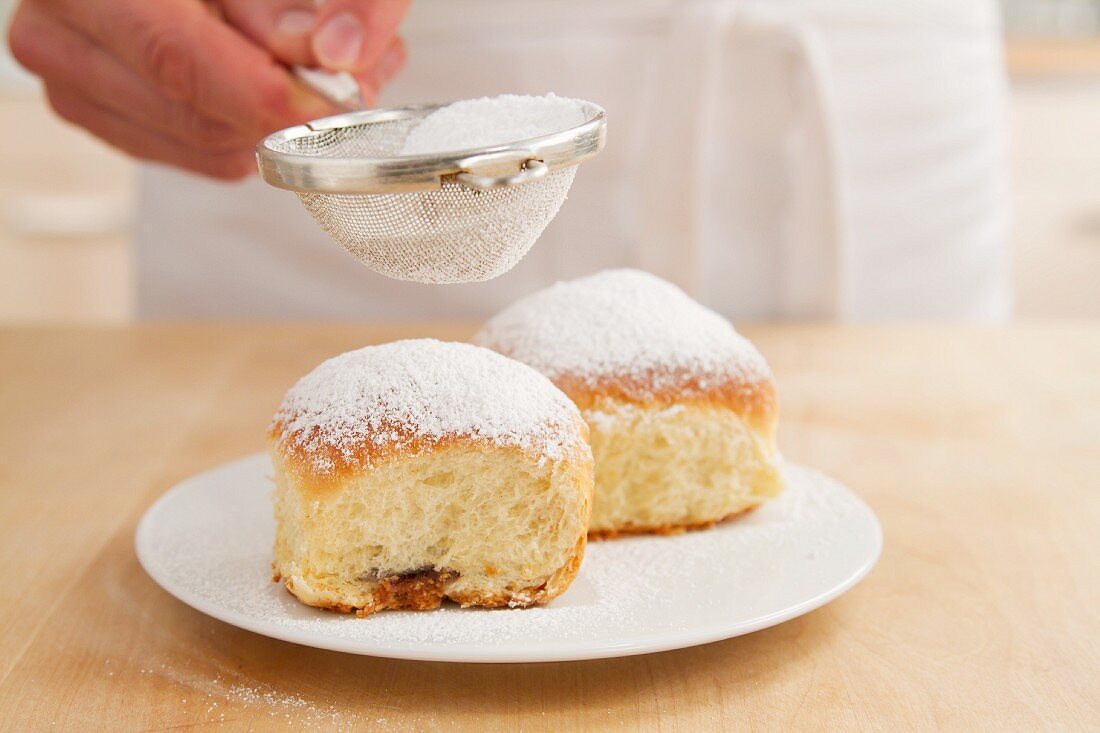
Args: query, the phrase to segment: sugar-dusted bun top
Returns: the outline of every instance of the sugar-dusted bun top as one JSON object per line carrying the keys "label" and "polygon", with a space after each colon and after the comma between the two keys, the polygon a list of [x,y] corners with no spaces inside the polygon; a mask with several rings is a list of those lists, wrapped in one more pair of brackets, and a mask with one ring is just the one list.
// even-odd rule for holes
{"label": "sugar-dusted bun top", "polygon": [[381,459],[464,440],[482,444],[514,447],[555,460],[584,445],[588,437],[576,406],[544,376],[527,366],[492,351],[468,344],[423,339],[399,341],[348,352],[323,362],[289,389],[268,431],[276,449],[301,472],[321,477],[366,467]]}
{"label": "sugar-dusted bun top", "polygon": [[582,405],[590,398],[605,394],[640,402],[661,402],[687,398],[730,399],[738,403],[753,402],[763,395],[771,402],[771,373],[763,357],[727,320],[698,303],[673,284],[640,270],[614,269],[558,284],[521,299],[488,321],[473,341],[528,364],[552,379]]}

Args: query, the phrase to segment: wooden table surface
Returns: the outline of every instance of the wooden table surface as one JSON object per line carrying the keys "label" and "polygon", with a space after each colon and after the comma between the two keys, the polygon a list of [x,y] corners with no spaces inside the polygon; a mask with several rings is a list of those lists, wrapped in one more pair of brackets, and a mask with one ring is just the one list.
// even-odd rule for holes
{"label": "wooden table surface", "polygon": [[471,329],[457,326],[152,326],[115,330],[0,330],[0,728],[7,730],[358,729],[596,730],[843,729],[1097,729],[1100,714],[1100,323],[1042,323],[995,329],[936,326],[765,326],[746,329],[776,370],[782,403],[780,441],[785,454],[843,480],[874,507],[884,526],[885,549],[878,567],[850,593],[808,616],[751,635],[690,649],[622,659],[537,665],[467,665],[397,661],[327,652],[273,640],[210,619],[171,598],[142,572],[131,545],[136,521],[155,498],[184,477],[262,448],[262,430],[286,387],[321,359],[356,346],[414,334],[461,338]]}

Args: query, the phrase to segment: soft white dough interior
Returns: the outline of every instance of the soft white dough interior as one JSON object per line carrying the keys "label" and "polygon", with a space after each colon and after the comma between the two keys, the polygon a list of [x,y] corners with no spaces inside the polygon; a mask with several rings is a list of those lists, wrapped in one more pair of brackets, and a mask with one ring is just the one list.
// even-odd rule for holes
{"label": "soft white dough interior", "polygon": [[782,482],[772,437],[756,431],[734,411],[715,405],[681,404],[664,407],[643,407],[607,399],[597,407],[581,410],[590,428],[595,468],[596,486],[591,525],[592,530],[614,530],[656,528],[711,522],[752,507],[781,492]]}
{"label": "soft white dough interior", "polygon": [[573,559],[585,530],[589,510],[587,462],[535,460],[521,450],[456,445],[409,457],[393,458],[350,478],[325,493],[302,492],[276,463],[276,515],[280,525],[275,548],[277,567],[305,595],[355,606],[369,605],[370,594],[380,578],[429,570],[448,570],[459,574],[447,587],[447,594],[499,595],[536,587]]}

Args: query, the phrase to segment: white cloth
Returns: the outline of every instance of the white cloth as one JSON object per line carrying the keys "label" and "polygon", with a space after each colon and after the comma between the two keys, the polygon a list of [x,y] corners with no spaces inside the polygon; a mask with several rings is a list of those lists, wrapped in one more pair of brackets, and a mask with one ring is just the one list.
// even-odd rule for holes
{"label": "white cloth", "polygon": [[676,281],[710,306],[734,318],[811,318],[952,317],[993,321],[1009,314],[1005,86],[994,0],[819,1],[535,0],[418,0],[406,26],[411,64],[382,101],[391,105],[512,92],[541,94],[549,91],[593,100],[609,111],[608,148],[582,167],[562,211],[517,269],[485,284],[428,286],[388,280],[357,263],[319,230],[291,194],[254,181],[230,187],[151,165],[143,169],[137,231],[138,314],[143,317],[254,317],[401,319],[482,317],[545,284],[612,266],[639,266]]}

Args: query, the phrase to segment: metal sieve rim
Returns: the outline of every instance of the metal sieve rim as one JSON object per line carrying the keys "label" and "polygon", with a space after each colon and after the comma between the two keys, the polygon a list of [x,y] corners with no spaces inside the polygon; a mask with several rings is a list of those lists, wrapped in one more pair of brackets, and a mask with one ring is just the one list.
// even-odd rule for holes
{"label": "metal sieve rim", "polygon": [[503,145],[420,155],[381,157],[327,157],[282,151],[276,147],[293,141],[316,136],[338,129],[423,116],[445,105],[435,104],[352,112],[319,119],[279,131],[268,136],[257,146],[256,153],[260,174],[267,183],[279,188],[303,193],[366,194],[395,193],[439,189],[445,177],[466,174],[468,180],[494,178],[501,186],[520,185],[533,177],[501,175],[522,172],[530,161],[540,161],[550,171],[572,167],[596,155],[604,146],[606,139],[606,112],[595,104],[580,99],[586,122],[572,128],[542,136]]}

